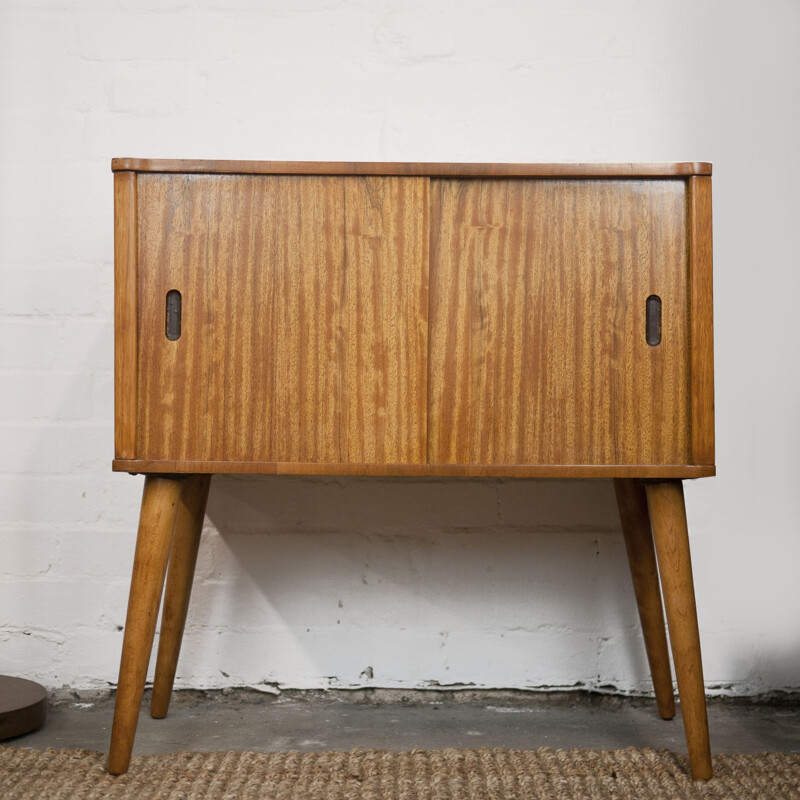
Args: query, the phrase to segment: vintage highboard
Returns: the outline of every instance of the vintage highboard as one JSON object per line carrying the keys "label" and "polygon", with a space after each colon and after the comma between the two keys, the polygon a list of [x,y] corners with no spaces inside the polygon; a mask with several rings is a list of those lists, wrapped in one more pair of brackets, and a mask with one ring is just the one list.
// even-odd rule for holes
{"label": "vintage highboard", "polygon": [[211,476],[220,473],[613,479],[659,712],[666,719],[675,714],[662,591],[693,777],[709,778],[711,764],[698,630],[682,480],[714,475],[711,166],[706,163],[630,164],[506,164],[360,163],[141,160],[115,158],[115,470],[145,475],[108,767],[116,775],[128,769],[162,593],[164,599],[151,714],[165,717],[176,669]]}

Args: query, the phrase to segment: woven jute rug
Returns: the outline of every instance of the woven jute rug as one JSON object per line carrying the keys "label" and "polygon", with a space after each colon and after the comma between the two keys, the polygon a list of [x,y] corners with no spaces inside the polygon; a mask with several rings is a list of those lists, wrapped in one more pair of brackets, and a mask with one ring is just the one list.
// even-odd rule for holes
{"label": "woven jute rug", "polygon": [[501,750],[454,750],[398,752],[374,751],[263,754],[255,753],[180,753],[172,755],[134,757],[128,774],[114,778],[105,773],[105,755],[90,751],[9,749],[0,747],[0,797],[4,800],[92,800],[126,798],[133,800],[289,800],[503,800],[556,799],[670,800],[674,798],[752,798],[800,800],[800,755],[774,754],[752,755],[720,755],[714,757],[715,777],[707,782],[693,782],[688,776],[687,758],[665,751],[629,749],[613,751]]}

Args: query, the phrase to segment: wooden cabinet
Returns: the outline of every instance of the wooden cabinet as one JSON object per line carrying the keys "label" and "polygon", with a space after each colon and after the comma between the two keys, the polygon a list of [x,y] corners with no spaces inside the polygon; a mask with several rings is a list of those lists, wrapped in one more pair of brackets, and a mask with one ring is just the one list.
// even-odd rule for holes
{"label": "wooden cabinet", "polygon": [[[651,663],[670,671],[664,629],[650,523],[670,528],[659,556],[663,584],[669,559],[687,562],[675,573],[683,603],[693,601],[687,539],[679,557],[666,555],[685,520],[680,479],[714,474],[710,164],[605,165],[353,164],[155,161],[115,159],[116,470],[148,474],[138,541],[151,566],[135,567],[111,762],[112,772],[126,769],[144,677],[125,673],[125,663],[148,658],[154,633],[138,617],[155,614],[168,558],[170,567],[164,613],[178,627],[160,642],[162,673],[174,675],[209,475],[226,472],[318,474],[462,475],[615,478]],[[693,685],[696,722],[687,727],[695,773],[704,775],[707,750],[696,621],[692,616],[687,647],[696,655],[676,659],[679,682],[687,659],[696,661],[681,682]],[[156,679],[164,714],[173,678]],[[672,684],[661,687],[659,707],[668,708]]]}

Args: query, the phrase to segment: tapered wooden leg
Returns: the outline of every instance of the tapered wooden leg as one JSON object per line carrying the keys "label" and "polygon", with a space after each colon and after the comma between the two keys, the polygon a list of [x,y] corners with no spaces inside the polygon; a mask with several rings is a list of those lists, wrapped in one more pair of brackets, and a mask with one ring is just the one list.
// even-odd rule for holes
{"label": "tapered wooden leg", "polygon": [[671,480],[647,485],[646,491],[665,604],[692,775],[697,781],[711,778],[712,769],[699,635],[683,489],[681,481]]}
{"label": "tapered wooden leg", "polygon": [[194,475],[184,482],[176,517],[165,590],[155,676],[150,711],[152,718],[162,718],[167,715],[187,615],[205,511],[211,479],[211,475]]}
{"label": "tapered wooden leg", "polygon": [[615,479],[614,484],[634,589],[659,713],[663,719],[671,719],[676,715],[668,647],[657,565],[645,488],[639,481],[631,479]]}
{"label": "tapered wooden leg", "polygon": [[145,480],[126,621],[108,764],[108,772],[116,775],[126,772],[129,765],[153,640],[172,536],[173,527],[181,491],[181,480],[154,476],[148,476]]}

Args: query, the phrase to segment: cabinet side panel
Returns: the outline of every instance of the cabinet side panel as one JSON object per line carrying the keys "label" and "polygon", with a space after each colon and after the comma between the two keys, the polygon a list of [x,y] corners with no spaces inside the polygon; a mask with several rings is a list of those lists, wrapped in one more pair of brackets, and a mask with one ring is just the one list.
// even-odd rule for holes
{"label": "cabinet side panel", "polygon": [[692,413],[692,464],[715,464],[714,377],[712,271],[713,256],[712,245],[712,198],[710,177],[692,177],[690,181],[690,207],[691,233],[690,262],[691,303],[691,391]]}
{"label": "cabinet side panel", "polygon": [[[427,326],[426,178],[345,178],[308,176],[142,175],[140,190],[148,218],[140,233],[141,275],[140,441],[143,458],[206,461],[349,463],[424,460]],[[173,288],[182,294],[182,333],[177,341],[168,341],[164,332],[165,296]]]}
{"label": "cabinet side panel", "polygon": [[[681,180],[452,180],[431,182],[432,261],[431,266],[429,442],[428,457],[431,463],[509,464],[688,464],[688,334],[686,184]],[[646,343],[645,303],[651,293],[663,298],[662,342],[654,348]]]}
{"label": "cabinet side panel", "polygon": [[114,266],[115,372],[115,446],[116,458],[136,458],[137,382],[137,213],[137,177],[135,172],[117,172],[114,176]]}

